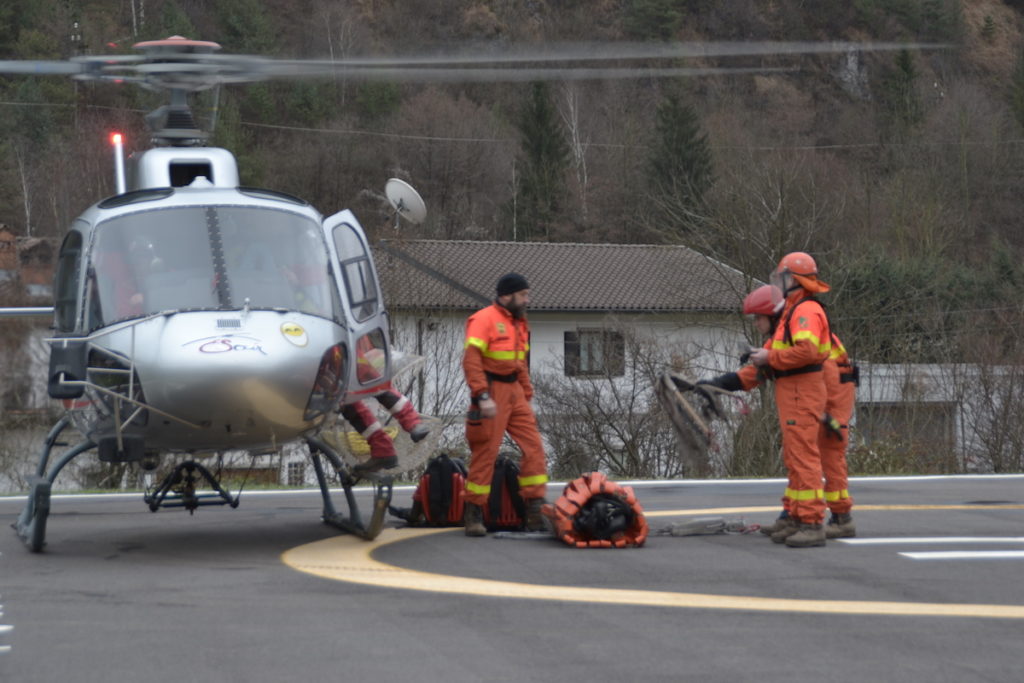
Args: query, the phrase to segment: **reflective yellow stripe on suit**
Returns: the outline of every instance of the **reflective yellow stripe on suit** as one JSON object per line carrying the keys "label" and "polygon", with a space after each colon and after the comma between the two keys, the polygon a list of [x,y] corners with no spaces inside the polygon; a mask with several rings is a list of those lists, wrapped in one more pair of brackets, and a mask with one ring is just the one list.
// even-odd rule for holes
{"label": "reflective yellow stripe on suit", "polygon": [[466,483],[466,490],[474,494],[478,494],[489,495],[491,490],[491,485],[479,485],[467,480]]}
{"label": "reflective yellow stripe on suit", "polygon": [[830,340],[822,343],[818,336],[809,331],[805,330],[798,332],[792,336],[794,344],[789,344],[782,340],[772,340],[771,348],[776,350],[787,349],[792,347],[796,342],[806,340],[811,342],[820,353],[828,353],[832,348]]}
{"label": "reflective yellow stripe on suit", "polygon": [[498,360],[525,360],[527,352],[529,351],[529,344],[526,344],[524,349],[520,351],[491,351],[485,341],[480,338],[466,338],[464,349],[471,346],[479,349],[483,357]]}
{"label": "reflective yellow stripe on suit", "polygon": [[819,489],[817,490],[797,490],[789,488],[786,488],[784,495],[792,500],[809,500],[820,499],[824,497],[824,491]]}
{"label": "reflective yellow stripe on suit", "polygon": [[537,485],[546,483],[549,481],[549,477],[545,474],[536,475],[525,477],[519,477],[518,480],[520,487]]}

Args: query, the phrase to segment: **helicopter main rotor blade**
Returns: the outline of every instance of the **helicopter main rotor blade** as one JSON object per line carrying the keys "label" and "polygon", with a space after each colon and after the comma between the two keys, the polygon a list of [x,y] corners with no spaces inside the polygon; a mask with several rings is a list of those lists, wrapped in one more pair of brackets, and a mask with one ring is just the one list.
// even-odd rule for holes
{"label": "helicopter main rotor blade", "polygon": [[[222,84],[253,82],[270,79],[330,77],[407,82],[518,82],[540,80],[576,80],[683,77],[788,71],[781,67],[727,66],[680,67],[664,65],[665,60],[700,58],[752,57],[944,48],[944,45],[915,43],[827,42],[775,42],[771,41],[687,43],[583,43],[519,46],[512,49],[383,57],[356,57],[339,60],[284,60],[248,55],[214,54],[212,49],[194,47],[216,45],[183,39],[168,39],[144,50],[144,54],[76,57],[68,61],[0,61],[0,73],[27,75],[69,75],[78,80],[100,80],[134,83],[153,90],[167,89],[194,92]],[[622,66],[623,62],[658,62],[664,63]],[[585,66],[602,61],[608,66]]]}
{"label": "helicopter main rotor blade", "polygon": [[0,73],[15,75],[73,75],[83,73],[85,69],[82,64],[66,61],[34,61],[12,60],[0,60]]}
{"label": "helicopter main rotor blade", "polygon": [[424,67],[388,68],[384,67],[364,68],[354,68],[339,63],[319,65],[295,62],[291,63],[276,63],[269,65],[264,73],[266,78],[314,77],[331,75],[358,80],[380,80],[402,82],[515,82],[558,80],[582,80],[686,77],[793,71],[789,68],[769,67],[678,67],[580,68],[565,67],[553,68],[442,68]]}
{"label": "helicopter main rotor blade", "polygon": [[383,57],[350,57],[332,62],[317,60],[276,60],[285,63],[327,64],[332,63],[356,67],[441,66],[562,62],[644,60],[813,54],[830,54],[857,51],[865,52],[934,49],[942,49],[949,46],[943,44],[839,41],[823,42],[733,41],[729,42],[657,43],[571,43],[520,47],[512,49]]}

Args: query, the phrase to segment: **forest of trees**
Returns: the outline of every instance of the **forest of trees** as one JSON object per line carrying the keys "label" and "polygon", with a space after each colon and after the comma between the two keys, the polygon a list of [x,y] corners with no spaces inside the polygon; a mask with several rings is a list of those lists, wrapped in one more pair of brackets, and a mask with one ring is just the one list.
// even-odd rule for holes
{"label": "forest of trees", "polygon": [[[1024,303],[1024,234],[1019,225],[1024,208],[1024,3],[1019,0],[829,0],[762,3],[751,0],[309,0],[118,0],[7,0],[0,8],[0,59],[62,59],[86,54],[129,53],[134,42],[176,34],[220,42],[226,52],[302,58],[406,55],[491,46],[545,46],[577,41],[888,41],[908,44],[901,50],[689,60],[685,66],[729,66],[779,70],[697,77],[522,83],[400,83],[330,79],[233,86],[197,98],[196,113],[210,126],[216,102],[214,143],[235,151],[245,183],[301,195],[325,213],[351,207],[373,236],[397,238],[381,197],[385,180],[396,175],[415,185],[428,203],[428,220],[421,226],[402,225],[402,236],[422,238],[686,244],[754,276],[766,276],[782,254],[796,249],[812,252],[833,289],[827,300],[834,324],[855,356],[880,362],[1021,364]],[[113,190],[107,133],[121,129],[134,149],[148,144],[141,114],[162,104],[158,96],[136,88],[52,78],[0,78],[0,221],[24,236],[59,238],[78,212]]]}
{"label": "forest of trees", "polygon": [[[380,194],[387,177],[400,176],[418,188],[431,209],[426,224],[401,228],[407,237],[687,244],[753,275],[764,275],[786,250],[812,251],[835,290],[829,301],[837,324],[858,354],[880,361],[1015,356],[1024,273],[1021,263],[1021,128],[1024,123],[1024,71],[1021,9],[1003,1],[879,0],[765,3],[694,0],[638,0],[511,3],[479,0],[410,1],[172,0],[12,0],[0,8],[0,58],[62,59],[84,54],[128,53],[136,41],[177,34],[220,42],[226,51],[276,56],[344,59],[351,56],[424,53],[467,46],[547,45],[570,41],[859,40],[926,43],[944,48],[691,61],[686,66],[780,67],[786,70],[693,78],[477,84],[419,84],[327,79],[234,86],[198,97],[196,111],[208,125],[217,102],[214,142],[238,153],[244,182],[301,195],[326,213],[352,207],[374,235],[391,230]],[[148,144],[141,114],[163,103],[142,89],[51,78],[0,78],[0,220],[21,235],[59,238],[77,212],[113,190],[107,133],[122,129],[135,149]]]}

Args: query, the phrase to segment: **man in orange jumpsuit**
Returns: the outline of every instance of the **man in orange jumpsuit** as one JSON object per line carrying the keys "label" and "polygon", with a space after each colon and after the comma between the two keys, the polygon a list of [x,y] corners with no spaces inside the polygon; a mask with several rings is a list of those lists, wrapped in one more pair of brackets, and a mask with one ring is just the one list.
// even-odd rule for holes
{"label": "man in orange jumpsuit", "polygon": [[526,313],[530,298],[529,286],[524,276],[509,272],[498,280],[494,303],[470,316],[466,325],[463,368],[471,399],[471,406],[467,414],[466,435],[471,452],[464,510],[465,532],[467,536],[484,536],[483,509],[489,498],[495,462],[506,431],[522,451],[519,480],[520,492],[526,503],[526,530],[537,531],[545,529],[541,510],[548,480],[545,455],[532,406],[533,388],[529,377],[528,360],[530,334]]}
{"label": "man in orange jumpsuit", "polygon": [[[811,295],[829,290],[828,285],[817,280],[817,265],[807,253],[795,252],[783,257],[771,279],[779,281],[777,288],[767,286],[751,293],[744,302],[744,311],[756,314],[758,328],[763,334],[772,334],[762,347],[751,352],[749,366],[706,382],[727,390],[751,390],[766,377],[775,380],[775,395],[783,441],[783,461],[788,473],[789,483],[782,500],[785,514],[777,520],[771,536],[773,541],[793,547],[811,547],[825,545],[823,472],[819,441],[822,416],[826,414],[827,391],[823,370],[831,348],[831,334],[824,308]],[[775,324],[770,320],[775,314],[781,324]]]}
{"label": "man in orange jumpsuit", "polygon": [[827,538],[854,537],[856,530],[851,513],[854,501],[848,490],[848,473],[846,452],[849,441],[849,423],[854,411],[856,387],[859,375],[856,366],[852,364],[845,348],[837,336],[832,332],[830,357],[824,364],[824,375],[828,396],[825,414],[819,434],[819,445],[825,482],[824,496],[832,516],[825,528]]}
{"label": "man in orange jumpsuit", "polygon": [[[824,488],[825,501],[832,515],[825,529],[827,538],[853,537],[857,534],[851,512],[853,501],[848,489],[848,473],[846,457],[850,420],[853,414],[858,373],[856,366],[851,363],[845,347],[833,331],[831,337],[831,351],[822,369],[827,391],[826,413],[822,417],[818,440],[825,483]],[[755,316],[755,326],[766,338],[770,338],[775,331],[784,302],[780,290],[772,285],[765,285],[750,293],[743,301],[743,312]],[[727,390],[749,390],[760,384],[766,375],[749,364],[735,373],[723,375],[706,382]],[[774,524],[761,527],[762,534],[770,535],[789,524],[789,510],[785,508]]]}

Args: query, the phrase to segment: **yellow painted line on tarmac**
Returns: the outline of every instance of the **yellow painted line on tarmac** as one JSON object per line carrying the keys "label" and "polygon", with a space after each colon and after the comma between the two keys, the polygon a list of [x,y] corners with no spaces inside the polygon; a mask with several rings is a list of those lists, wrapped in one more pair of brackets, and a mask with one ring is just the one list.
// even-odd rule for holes
{"label": "yellow painted line on tarmac", "polygon": [[[1013,605],[793,599],[689,593],[532,584],[438,574],[408,569],[378,561],[372,556],[377,549],[387,545],[443,532],[458,532],[451,529],[403,529],[384,529],[376,540],[368,542],[349,535],[331,538],[297,547],[282,553],[282,562],[296,570],[323,578],[378,587],[486,597],[677,608],[863,615],[963,617],[1008,619],[1024,619],[1024,605]],[[1023,509],[1024,505],[994,505],[868,506],[856,506],[860,510]],[[776,507],[735,507],[694,510],[659,511],[649,516],[660,516],[771,511]]]}

